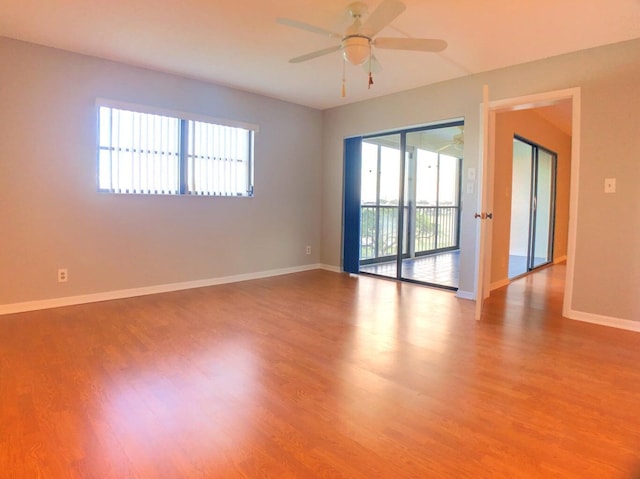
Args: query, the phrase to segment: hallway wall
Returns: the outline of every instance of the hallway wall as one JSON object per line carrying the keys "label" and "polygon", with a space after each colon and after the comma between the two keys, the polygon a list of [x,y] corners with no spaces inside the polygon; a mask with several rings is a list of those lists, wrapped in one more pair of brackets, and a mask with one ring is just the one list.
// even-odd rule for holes
{"label": "hallway wall", "polygon": [[495,129],[495,150],[492,233],[491,242],[491,284],[495,286],[504,284],[508,277],[509,246],[511,222],[512,180],[513,162],[513,139],[515,134],[557,153],[557,181],[554,249],[553,260],[557,261],[566,258],[567,252],[571,158],[571,137],[536,113],[536,109],[508,112],[500,112],[496,114]]}

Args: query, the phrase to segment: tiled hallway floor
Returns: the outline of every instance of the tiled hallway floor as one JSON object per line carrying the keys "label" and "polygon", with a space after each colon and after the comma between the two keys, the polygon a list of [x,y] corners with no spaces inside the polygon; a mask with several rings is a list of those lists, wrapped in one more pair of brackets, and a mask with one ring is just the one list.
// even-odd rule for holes
{"label": "tiled hallway floor", "polygon": [[[459,280],[459,250],[455,250],[403,260],[402,265],[402,278],[450,288],[458,288]],[[360,272],[395,278],[397,277],[397,263],[393,261],[383,263],[364,265],[360,267]]]}

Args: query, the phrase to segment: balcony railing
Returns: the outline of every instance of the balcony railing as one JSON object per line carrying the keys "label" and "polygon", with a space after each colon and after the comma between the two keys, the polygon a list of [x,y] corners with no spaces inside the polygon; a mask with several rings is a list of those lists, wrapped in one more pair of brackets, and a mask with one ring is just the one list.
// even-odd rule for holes
{"label": "balcony railing", "polygon": [[[416,206],[413,219],[408,207],[404,207],[403,250],[403,255],[408,255],[410,250],[415,255],[421,255],[440,250],[458,248],[458,206]],[[398,206],[380,205],[361,205],[361,243],[360,260],[375,260],[397,255],[398,227]]]}

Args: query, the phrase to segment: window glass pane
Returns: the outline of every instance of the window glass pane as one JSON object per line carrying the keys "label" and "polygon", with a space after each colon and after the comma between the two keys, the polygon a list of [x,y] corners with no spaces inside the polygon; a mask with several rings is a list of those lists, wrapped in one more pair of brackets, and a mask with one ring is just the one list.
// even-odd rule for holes
{"label": "window glass pane", "polygon": [[100,190],[116,193],[155,194],[193,194],[204,195],[253,196],[253,139],[254,133],[252,129],[222,125],[130,110],[126,108],[120,109],[102,105],[98,111],[98,186]]}
{"label": "window glass pane", "polygon": [[416,204],[426,206],[437,206],[438,189],[437,187],[438,173],[438,154],[433,152],[422,149],[417,149],[417,162],[416,167],[417,171],[416,178]]}
{"label": "window glass pane", "polygon": [[106,107],[100,107],[99,118],[99,150],[98,161],[99,189],[118,193],[148,193],[175,194],[179,193],[179,119],[156,115],[146,114]]}
{"label": "window glass pane", "polygon": [[458,226],[457,215],[457,208],[449,207],[438,208],[438,216],[437,220],[438,228],[438,241],[437,248],[447,248],[455,246],[457,242],[457,230]]}
{"label": "window glass pane", "polygon": [[252,195],[252,186],[250,177],[252,156],[252,131],[238,128],[195,121],[188,121],[188,127],[189,133],[187,153],[188,157],[188,191],[193,194],[208,195],[247,196]]}
{"label": "window glass pane", "polygon": [[553,237],[552,230],[553,208],[554,156],[550,153],[542,149],[538,148],[538,155],[535,200],[534,248],[533,255],[533,267],[540,266],[552,260],[551,253],[551,241]]}
{"label": "window glass pane", "polygon": [[399,149],[383,146],[381,147],[380,180],[380,204],[397,206],[399,202],[400,160],[400,153]]}
{"label": "window glass pane", "polygon": [[459,170],[458,172],[459,159],[448,155],[440,154],[439,175],[440,175],[439,188],[439,196],[438,200],[439,206],[457,206],[458,200]]}
{"label": "window glass pane", "polygon": [[378,146],[374,144],[363,142],[362,147],[361,185],[361,204],[365,205],[376,204],[378,176]]}
{"label": "window glass pane", "polygon": [[509,253],[510,258],[509,267],[509,278],[526,272],[528,268],[527,264],[529,244],[532,169],[533,155],[533,146],[514,138],[513,145],[511,214]]}

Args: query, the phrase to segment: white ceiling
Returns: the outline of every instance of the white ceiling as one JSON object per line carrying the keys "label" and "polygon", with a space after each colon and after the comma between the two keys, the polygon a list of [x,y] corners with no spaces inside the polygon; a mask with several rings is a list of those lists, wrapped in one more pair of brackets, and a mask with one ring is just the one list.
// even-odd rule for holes
{"label": "white ceiling", "polygon": [[[453,78],[597,46],[640,37],[640,0],[403,0],[408,8],[380,36],[407,36],[445,39],[450,46],[440,54],[377,49],[376,56],[384,68],[374,76],[375,85],[368,91],[366,73],[359,67],[347,67],[347,97],[340,98],[342,64],[339,52],[299,64],[289,64],[287,59],[336,44],[334,39],[277,24],[276,17],[286,17],[340,32],[350,23],[346,10],[349,0],[1,0],[0,5],[0,35],[222,84],[321,109],[383,95]],[[366,0],[371,12],[380,0]]]}

